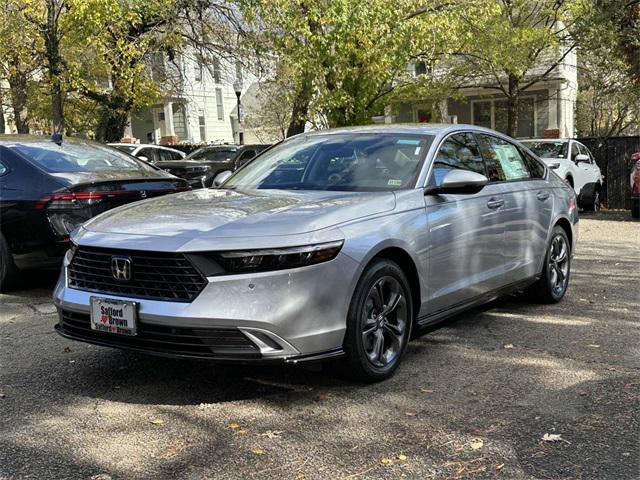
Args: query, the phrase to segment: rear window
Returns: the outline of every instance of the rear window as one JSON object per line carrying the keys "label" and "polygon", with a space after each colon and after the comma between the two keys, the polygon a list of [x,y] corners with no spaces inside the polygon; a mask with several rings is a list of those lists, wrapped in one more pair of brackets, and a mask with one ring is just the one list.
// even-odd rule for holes
{"label": "rear window", "polygon": [[226,147],[206,147],[197,150],[189,155],[186,159],[193,160],[222,161],[233,158],[239,149],[235,147],[224,148]]}
{"label": "rear window", "polygon": [[75,172],[114,171],[145,171],[154,170],[154,168],[130,156],[111,148],[90,144],[65,143],[58,145],[52,142],[43,143],[17,144],[8,146],[48,172],[57,173]]}
{"label": "rear window", "polygon": [[115,148],[126,153],[132,154],[137,147],[137,145],[111,145]]}
{"label": "rear window", "polygon": [[568,145],[568,141],[528,141],[522,143],[535,153],[539,158],[567,158]]}

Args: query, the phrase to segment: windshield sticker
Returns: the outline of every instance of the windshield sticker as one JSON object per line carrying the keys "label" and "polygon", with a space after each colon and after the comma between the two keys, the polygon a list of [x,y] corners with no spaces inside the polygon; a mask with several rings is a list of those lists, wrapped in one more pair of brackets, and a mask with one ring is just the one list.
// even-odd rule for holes
{"label": "windshield sticker", "polygon": [[421,147],[417,146],[414,152],[414,156],[418,156],[420,153]]}
{"label": "windshield sticker", "polygon": [[408,139],[400,139],[398,140],[397,140],[396,144],[401,145],[406,145],[419,146],[421,141],[420,140]]}
{"label": "windshield sticker", "polygon": [[402,180],[398,179],[389,179],[388,181],[388,185],[391,186],[401,186],[402,184]]}

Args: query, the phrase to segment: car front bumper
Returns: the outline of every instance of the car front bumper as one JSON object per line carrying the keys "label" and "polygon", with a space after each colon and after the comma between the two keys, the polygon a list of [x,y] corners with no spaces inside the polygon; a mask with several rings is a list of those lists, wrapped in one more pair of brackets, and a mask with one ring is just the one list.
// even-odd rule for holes
{"label": "car front bumper", "polygon": [[[207,285],[192,302],[188,303],[142,299],[84,291],[68,287],[66,277],[66,260],[53,296],[59,314],[58,333],[65,337],[90,343],[173,357],[204,358],[217,361],[264,362],[284,361],[293,362],[340,355],[350,300],[362,267],[347,255],[341,253],[332,261],[302,268],[261,273],[207,277]],[[90,300],[93,296],[118,300],[134,300],[138,305],[138,335],[133,337],[92,331],[89,324]]]}

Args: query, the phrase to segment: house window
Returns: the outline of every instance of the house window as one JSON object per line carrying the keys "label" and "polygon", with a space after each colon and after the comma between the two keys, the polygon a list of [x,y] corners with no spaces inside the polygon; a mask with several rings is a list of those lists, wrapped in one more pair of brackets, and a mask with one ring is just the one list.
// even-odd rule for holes
{"label": "house window", "polygon": [[414,72],[415,76],[423,75],[427,74],[427,67],[426,62],[421,61],[421,62],[416,63],[414,66]]}
{"label": "house window", "polygon": [[476,125],[488,128],[492,128],[492,101],[479,101],[472,103],[473,117],[473,124]]}
{"label": "house window", "polygon": [[206,131],[205,114],[203,109],[200,109],[199,112],[198,122],[199,122],[200,137],[200,141],[202,142],[206,142]]}
{"label": "house window", "polygon": [[222,89],[220,88],[216,88],[216,96],[217,114],[218,120],[223,120],[224,118],[224,109],[223,102]]}
{"label": "house window", "polygon": [[[472,101],[472,120],[474,125],[482,126],[487,128],[491,128],[502,133],[506,133],[508,124],[508,107],[506,99],[498,99],[496,100],[486,100]],[[518,113],[518,128],[516,134],[517,137],[536,137],[536,124],[535,101],[534,97],[521,98]]]}
{"label": "house window", "polygon": [[203,76],[203,68],[204,68],[202,60],[199,56],[196,60],[196,63],[194,67],[194,78],[196,82],[202,82]]}
{"label": "house window", "polygon": [[214,58],[213,61],[213,74],[214,82],[217,84],[221,83],[221,68],[220,61],[218,58]]}

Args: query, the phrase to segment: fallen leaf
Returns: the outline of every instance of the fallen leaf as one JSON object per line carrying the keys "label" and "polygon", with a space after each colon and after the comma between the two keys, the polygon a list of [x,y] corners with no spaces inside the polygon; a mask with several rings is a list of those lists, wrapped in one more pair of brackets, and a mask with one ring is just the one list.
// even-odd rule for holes
{"label": "fallen leaf", "polygon": [[321,401],[325,401],[329,399],[329,394],[321,394],[318,396],[318,400]]}
{"label": "fallen leaf", "polygon": [[561,434],[553,434],[545,433],[542,438],[541,440],[545,442],[558,442],[563,440],[561,436]]}
{"label": "fallen leaf", "polygon": [[70,359],[69,364],[74,364],[75,362],[75,360],[71,360]]}
{"label": "fallen leaf", "polygon": [[228,427],[229,428],[233,430],[238,430],[242,427],[238,424],[239,423],[233,422],[229,424]]}
{"label": "fallen leaf", "polygon": [[6,394],[2,393],[0,393],[0,398],[6,398]]}
{"label": "fallen leaf", "polygon": [[263,436],[264,436],[268,438],[275,438],[279,437],[282,433],[282,431],[273,431],[269,430],[265,432],[258,435]]}
{"label": "fallen leaf", "polygon": [[513,349],[515,348],[513,344],[506,344],[502,347],[505,349]]}
{"label": "fallen leaf", "polygon": [[253,451],[254,454],[260,456],[264,454],[264,452],[263,450],[259,448],[255,448]]}
{"label": "fallen leaf", "polygon": [[71,351],[70,347],[66,346],[63,351],[66,353],[72,352]]}
{"label": "fallen leaf", "polygon": [[498,465],[494,468],[497,470],[501,470],[504,466],[505,464],[503,463]]}
{"label": "fallen leaf", "polygon": [[393,464],[393,460],[392,460],[388,458],[383,458],[381,461],[382,464],[385,465],[389,465]]}
{"label": "fallen leaf", "polygon": [[160,419],[151,419],[149,423],[156,425],[162,425],[164,424],[164,420]]}
{"label": "fallen leaf", "polygon": [[416,413],[414,412],[405,412],[405,416],[410,417],[415,417],[416,415]]}
{"label": "fallen leaf", "polygon": [[427,393],[429,394],[434,393],[434,390],[426,389],[422,388],[419,390],[423,393]]}
{"label": "fallen leaf", "polygon": [[477,450],[483,447],[484,444],[482,440],[480,439],[475,439],[469,443],[470,447],[474,450]]}
{"label": "fallen leaf", "polygon": [[407,460],[407,456],[403,454],[399,454],[397,458],[401,461],[405,461]]}
{"label": "fallen leaf", "polygon": [[593,348],[600,348],[600,345],[594,344],[589,344],[586,346]]}
{"label": "fallen leaf", "polygon": [[609,367],[608,370],[611,371],[615,371],[618,370],[614,367]]}

